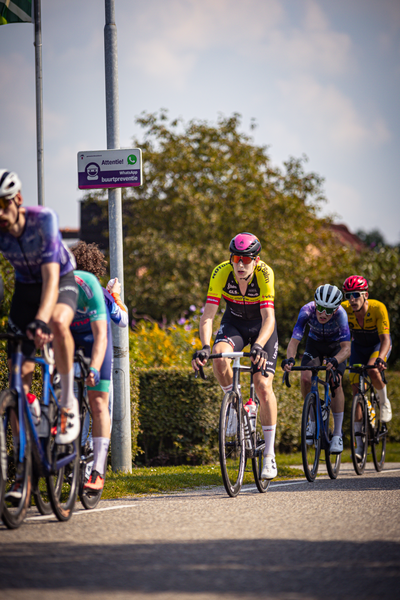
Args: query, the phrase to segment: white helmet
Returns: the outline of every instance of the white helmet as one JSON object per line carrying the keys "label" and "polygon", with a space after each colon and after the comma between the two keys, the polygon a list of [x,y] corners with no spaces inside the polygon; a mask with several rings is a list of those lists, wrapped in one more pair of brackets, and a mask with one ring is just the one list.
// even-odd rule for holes
{"label": "white helmet", "polygon": [[21,189],[22,185],[20,180],[17,174],[6,169],[0,169],[0,197],[9,200],[13,199],[16,195]]}
{"label": "white helmet", "polygon": [[342,301],[343,295],[339,288],[335,286],[329,284],[325,284],[318,287],[315,293],[314,299],[317,304],[325,308],[335,309],[339,307]]}

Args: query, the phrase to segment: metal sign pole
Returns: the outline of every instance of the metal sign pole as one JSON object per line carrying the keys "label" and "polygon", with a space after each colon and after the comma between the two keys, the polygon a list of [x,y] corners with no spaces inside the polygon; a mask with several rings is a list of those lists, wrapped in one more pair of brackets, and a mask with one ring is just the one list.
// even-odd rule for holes
{"label": "metal sign pole", "polygon": [[38,196],[38,205],[44,206],[44,171],[43,126],[43,94],[42,65],[42,47],[41,24],[41,0],[34,0],[34,30],[35,62],[36,96],[36,119],[37,141],[37,174]]}
{"label": "metal sign pole", "polygon": [[[131,472],[132,468],[131,423],[130,396],[129,351],[129,333],[128,328],[120,328],[112,324],[113,343],[114,348],[113,387],[114,392],[113,423],[111,445],[112,470],[116,471]],[[107,149],[113,149],[119,148],[119,116],[117,30],[115,22],[114,0],[105,0],[105,19],[104,38],[105,60],[106,106],[107,130]],[[121,190],[117,188],[108,190],[109,208],[109,224],[110,270],[111,277],[118,277],[122,287],[120,298],[124,299],[123,243]]]}

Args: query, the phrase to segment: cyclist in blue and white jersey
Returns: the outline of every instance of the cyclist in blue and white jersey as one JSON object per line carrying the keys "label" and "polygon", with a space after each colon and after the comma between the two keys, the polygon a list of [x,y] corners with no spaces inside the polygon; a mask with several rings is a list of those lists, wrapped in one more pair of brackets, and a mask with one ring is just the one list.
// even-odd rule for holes
{"label": "cyclist in blue and white jersey", "polygon": [[[338,371],[340,382],[331,403],[334,422],[334,430],[330,448],[330,453],[339,454],[343,450],[342,427],[344,411],[344,395],[342,385],[342,379],[347,359],[350,355],[351,340],[347,314],[341,305],[343,294],[336,286],[326,284],[318,287],[315,293],[314,300],[301,308],[292,336],[287,348],[287,358],[282,361],[282,368],[286,371],[290,371],[295,362],[298,347],[302,339],[307,325],[309,325],[309,331],[305,351],[302,358],[301,366],[321,366],[325,358],[327,368]],[[301,376],[301,391],[304,399],[311,390],[311,379],[312,375],[310,371],[302,371]],[[307,427],[315,427],[315,423],[311,421]]]}
{"label": "cyclist in blue and white jersey", "polygon": [[[73,392],[74,373],[73,364],[74,342],[70,331],[70,327],[76,308],[78,292],[73,273],[74,259],[62,242],[57,216],[50,208],[38,207],[22,207],[21,181],[16,174],[5,169],[0,169],[0,251],[15,269],[15,289],[11,305],[8,326],[10,332],[27,334],[31,341],[23,343],[23,352],[27,357],[35,353],[35,348],[41,348],[46,343],[52,340],[57,368],[61,378],[61,409],[57,428],[56,443],[69,444],[79,435],[79,407]],[[22,369],[24,388],[27,393],[31,384],[34,364],[30,362],[25,362]]]}
{"label": "cyclist in blue and white jersey", "polygon": [[[95,366],[93,362],[98,354],[96,366],[99,380],[95,383],[87,381],[89,402],[90,402],[93,420],[92,427],[94,461],[90,475],[85,487],[88,491],[97,492],[103,488],[105,479],[104,467],[107,456],[111,429],[112,415],[112,406],[110,406],[113,348],[110,319],[120,327],[126,326],[128,321],[128,313],[119,296],[120,286],[118,280],[109,281],[110,292],[101,286],[97,279],[105,274],[106,262],[102,253],[96,244],[87,244],[83,240],[71,249],[76,261],[79,271],[74,272],[80,289],[78,304],[78,309],[71,327],[76,347],[82,347],[86,356],[92,359],[91,368]],[[87,437],[89,428],[85,423],[82,434],[85,442]],[[103,305],[106,311],[106,320],[104,316]]]}

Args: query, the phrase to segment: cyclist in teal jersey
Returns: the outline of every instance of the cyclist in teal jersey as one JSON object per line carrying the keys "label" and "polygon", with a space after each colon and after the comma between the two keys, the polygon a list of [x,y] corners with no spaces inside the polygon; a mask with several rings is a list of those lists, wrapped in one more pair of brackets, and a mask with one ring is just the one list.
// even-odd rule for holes
{"label": "cyclist in teal jersey", "polygon": [[79,291],[77,310],[71,325],[71,329],[76,347],[82,347],[86,356],[91,358],[90,373],[86,381],[89,401],[93,419],[92,429],[93,441],[94,461],[89,481],[85,484],[85,488],[92,491],[99,491],[103,488],[105,479],[105,465],[108,451],[110,436],[110,419],[108,409],[109,390],[111,376],[112,346],[109,342],[111,338],[110,318],[106,307],[102,287],[94,274],[79,270],[74,272]]}

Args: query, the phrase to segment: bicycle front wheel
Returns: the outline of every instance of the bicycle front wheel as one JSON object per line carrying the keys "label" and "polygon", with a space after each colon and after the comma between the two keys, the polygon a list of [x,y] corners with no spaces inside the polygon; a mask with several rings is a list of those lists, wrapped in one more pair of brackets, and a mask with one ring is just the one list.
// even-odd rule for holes
{"label": "bicycle front wheel", "polygon": [[234,497],[238,494],[241,488],[243,480],[246,459],[245,454],[245,447],[243,425],[243,414],[238,414],[239,409],[245,412],[237,394],[233,392],[224,395],[221,408],[219,427],[219,455],[223,482],[226,490],[229,496]]}
{"label": "bicycle front wheel", "polygon": [[262,430],[260,415],[260,409],[257,412],[256,426],[256,430],[252,434],[255,455],[252,459],[252,466],[254,478],[257,488],[260,493],[264,493],[268,490],[271,480],[261,479],[261,475],[263,463],[263,458],[265,446],[265,442]]}
{"label": "bicycle front wheel", "polygon": [[[379,403],[374,393],[371,393],[371,404],[372,408],[371,413],[371,431],[372,435],[371,444],[372,455],[375,468],[377,472],[382,471],[385,462],[387,430],[386,423],[382,423],[380,415],[380,410]],[[375,417],[373,416],[375,412]]]}
{"label": "bicycle front wheel", "polygon": [[332,411],[328,408],[328,413],[326,421],[324,422],[325,432],[326,437],[328,441],[325,447],[325,457],[327,470],[328,474],[331,479],[336,479],[340,471],[341,459],[342,454],[330,454],[330,443],[332,439],[333,435],[334,427],[334,421]]}
{"label": "bicycle front wheel", "polygon": [[306,477],[309,482],[314,482],[318,471],[321,448],[321,436],[317,434],[317,399],[315,393],[308,393],[304,401],[302,417],[301,440],[301,444],[303,467]]}
{"label": "bicycle front wheel", "polygon": [[362,475],[365,469],[367,460],[368,438],[368,415],[367,406],[364,397],[360,394],[356,394],[353,399],[351,417],[351,450],[353,465],[357,475]]}
{"label": "bicycle front wheel", "polygon": [[[11,422],[18,424],[18,402],[16,393],[10,390],[4,390],[0,395],[0,425],[3,429],[3,433],[0,438],[1,444],[0,453],[4,483],[3,487],[4,493],[2,511],[2,519],[8,529],[16,529],[22,524],[30,504],[31,491],[32,471],[31,444],[27,415],[23,415],[26,434],[26,441],[24,457],[22,462],[18,461],[19,448],[19,438],[13,438]],[[14,448],[14,441],[18,439],[16,446]]]}
{"label": "bicycle front wheel", "polygon": [[[84,489],[84,485],[88,480],[88,469],[90,472],[90,464],[93,463],[94,456],[90,441],[91,436],[90,433],[91,426],[89,422],[87,427],[84,427],[85,420],[91,420],[91,414],[88,408],[88,400],[83,399],[82,395],[81,418],[81,450],[79,476],[79,490],[78,494],[82,504],[86,510],[94,509],[100,501],[102,493],[102,489],[100,492],[91,492]],[[107,460],[106,458],[104,469],[104,479],[106,475]],[[83,437],[85,434],[85,440]]]}

